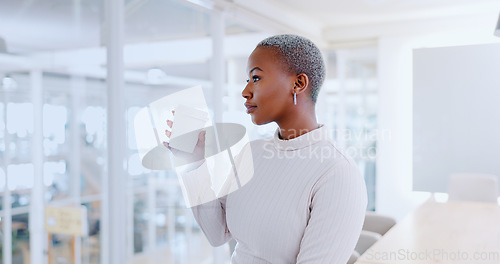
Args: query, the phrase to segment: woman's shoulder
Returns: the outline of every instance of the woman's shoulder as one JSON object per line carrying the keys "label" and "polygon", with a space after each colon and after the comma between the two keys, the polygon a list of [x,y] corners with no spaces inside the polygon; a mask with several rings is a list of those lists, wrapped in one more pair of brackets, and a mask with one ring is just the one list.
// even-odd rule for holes
{"label": "woman's shoulder", "polygon": [[325,165],[321,178],[328,178],[351,177],[362,178],[361,172],[356,162],[353,157],[349,155],[347,151],[339,147],[334,141],[330,139],[326,139],[320,143],[320,150],[318,151],[320,154],[320,161]]}
{"label": "woman's shoulder", "polygon": [[324,139],[316,145],[316,151],[320,153],[320,159],[329,163],[333,166],[346,166],[352,164],[356,164],[352,157],[348,154],[346,150],[338,146],[333,140],[329,139]]}

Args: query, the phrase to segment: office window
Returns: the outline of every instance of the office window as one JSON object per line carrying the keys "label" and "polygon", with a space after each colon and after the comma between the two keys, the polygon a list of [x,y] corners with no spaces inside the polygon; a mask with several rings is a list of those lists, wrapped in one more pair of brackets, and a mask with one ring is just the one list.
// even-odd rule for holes
{"label": "office window", "polygon": [[365,179],[368,193],[368,210],[375,210],[376,157],[376,146],[377,138],[381,132],[377,130],[378,94],[376,51],[375,47],[338,50],[327,53],[328,70],[323,93],[326,97],[326,112],[323,117],[332,130],[331,135],[342,149],[355,160]]}

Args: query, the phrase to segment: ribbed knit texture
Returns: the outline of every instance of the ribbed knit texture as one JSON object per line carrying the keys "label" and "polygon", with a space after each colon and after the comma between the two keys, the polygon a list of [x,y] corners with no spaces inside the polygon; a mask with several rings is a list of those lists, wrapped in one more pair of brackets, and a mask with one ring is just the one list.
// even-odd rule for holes
{"label": "ribbed knit texture", "polygon": [[[263,263],[332,263],[345,264],[353,251],[362,228],[367,202],[366,189],[364,180],[353,160],[338,150],[328,138],[326,127],[323,126],[291,140],[279,140],[278,129],[273,138],[254,141],[250,144],[253,157],[254,176],[241,188],[225,196],[192,208],[196,220],[209,241],[214,246],[222,245],[233,237],[238,243],[231,259],[232,264]],[[201,182],[206,186],[205,191],[210,191],[209,182],[198,181],[194,179],[207,179],[208,170],[205,164],[194,170],[182,174],[183,192],[200,191],[199,186]],[[185,198],[197,196],[185,193]]]}

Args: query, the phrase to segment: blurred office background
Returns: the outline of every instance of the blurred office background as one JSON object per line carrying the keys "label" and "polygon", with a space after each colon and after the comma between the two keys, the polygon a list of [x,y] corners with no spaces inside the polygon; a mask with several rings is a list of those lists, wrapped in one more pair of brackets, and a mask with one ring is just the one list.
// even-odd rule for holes
{"label": "blurred office background", "polygon": [[[500,42],[493,34],[500,9],[500,1],[472,0],[378,0],[332,1],[320,0],[252,1],[232,0],[107,0],[3,0],[0,4],[0,174],[1,259],[5,263],[117,263],[117,255],[128,263],[225,263],[228,246],[212,249],[197,226],[189,209],[185,207],[174,171],[150,171],[141,166],[135,143],[133,119],[138,110],[154,100],[179,90],[201,84],[215,120],[240,123],[246,126],[251,139],[271,136],[276,128],[275,123],[256,128],[245,111],[241,92],[246,83],[246,59],[258,42],[268,36],[280,33],[291,33],[309,37],[322,49],[327,66],[327,78],[319,97],[317,114],[320,122],[327,125],[338,144],[355,158],[366,180],[369,198],[368,209],[402,217],[427,197],[428,193],[411,191],[412,75],[412,50],[416,48],[492,43]],[[44,230],[44,206],[69,206],[82,205],[87,208],[88,235],[72,240],[69,235],[47,234]],[[123,60],[112,60],[122,55],[110,53],[123,49]]]}

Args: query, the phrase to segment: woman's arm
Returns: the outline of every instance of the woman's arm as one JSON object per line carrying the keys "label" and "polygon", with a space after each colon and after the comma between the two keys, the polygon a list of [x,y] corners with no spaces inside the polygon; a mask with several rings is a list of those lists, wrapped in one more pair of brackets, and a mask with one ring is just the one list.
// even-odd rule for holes
{"label": "woman's arm", "polygon": [[365,182],[358,169],[352,160],[344,160],[333,168],[330,172],[320,178],[313,188],[312,198],[310,209],[310,218],[301,241],[299,253],[297,257],[297,263],[328,263],[343,264],[347,262],[356,245],[363,225],[367,202],[367,198]]}
{"label": "woman's arm", "polygon": [[219,198],[217,198],[211,186],[210,174],[206,162],[203,162],[198,168],[187,172],[179,172],[182,192],[187,206],[191,208],[197,222],[212,246],[219,246],[231,239],[231,235],[227,227],[225,213],[225,208],[226,196]]}
{"label": "woman's arm", "polygon": [[[199,162],[190,166],[198,168],[188,171],[180,169],[178,171],[181,189],[187,206],[192,208],[193,213],[197,222],[212,246],[219,246],[225,243],[232,238],[227,226],[226,219],[226,203],[227,195],[236,190],[248,182],[253,177],[253,159],[250,144],[246,144],[241,151],[235,158],[235,167],[230,169],[229,174],[223,179],[223,183],[221,187],[214,186],[206,161]],[[218,162],[230,162],[228,157],[228,161],[220,160]],[[237,177],[235,177],[235,169],[237,172]],[[219,165],[216,162],[215,166]]]}
{"label": "woman's arm", "polygon": [[194,216],[205,235],[212,246],[216,247],[220,246],[224,244],[232,238],[231,234],[228,229],[226,219],[226,213],[225,209],[226,203],[226,196],[204,204],[193,207],[192,209]]}

